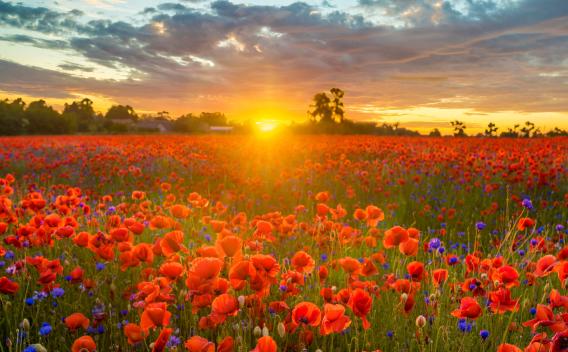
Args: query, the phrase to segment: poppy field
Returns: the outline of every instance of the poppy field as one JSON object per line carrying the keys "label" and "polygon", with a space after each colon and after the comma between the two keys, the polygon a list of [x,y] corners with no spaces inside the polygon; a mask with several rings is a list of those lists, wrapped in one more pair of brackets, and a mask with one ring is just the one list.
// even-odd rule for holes
{"label": "poppy field", "polygon": [[559,352],[568,350],[568,137],[520,139],[341,136],[228,136],[81,136],[0,138],[0,351],[74,351],[181,351],[202,352],[257,351],[440,351]]}

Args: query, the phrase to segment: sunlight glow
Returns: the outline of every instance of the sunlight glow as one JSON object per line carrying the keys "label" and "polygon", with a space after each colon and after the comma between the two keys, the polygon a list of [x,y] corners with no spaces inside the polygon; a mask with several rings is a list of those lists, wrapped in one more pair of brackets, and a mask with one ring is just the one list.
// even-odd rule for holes
{"label": "sunlight glow", "polygon": [[258,131],[264,133],[272,132],[278,127],[279,123],[278,121],[272,120],[263,120],[261,121],[257,121],[256,124],[258,128]]}

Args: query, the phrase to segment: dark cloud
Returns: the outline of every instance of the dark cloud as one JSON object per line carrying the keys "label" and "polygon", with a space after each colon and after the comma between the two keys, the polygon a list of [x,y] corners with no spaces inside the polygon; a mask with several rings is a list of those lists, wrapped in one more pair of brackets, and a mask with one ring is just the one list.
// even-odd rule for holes
{"label": "dark cloud", "polygon": [[36,47],[42,48],[53,49],[64,49],[69,47],[68,42],[63,40],[52,40],[33,37],[27,35],[19,34],[12,35],[0,36],[0,41],[31,44]]}
{"label": "dark cloud", "polygon": [[69,62],[66,62],[63,64],[58,65],[58,67],[64,70],[69,71],[74,71],[89,72],[93,72],[94,70],[95,69],[91,67],[87,67]]}

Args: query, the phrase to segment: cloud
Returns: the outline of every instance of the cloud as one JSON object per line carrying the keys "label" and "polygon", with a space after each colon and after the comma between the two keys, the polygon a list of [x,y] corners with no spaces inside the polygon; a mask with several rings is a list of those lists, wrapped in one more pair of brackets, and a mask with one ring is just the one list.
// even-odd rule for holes
{"label": "cloud", "polygon": [[[0,34],[0,40],[27,44],[48,49],[70,51],[94,64],[128,73],[131,78],[120,81],[101,80],[71,77],[72,71],[90,70],[89,65],[61,61],[58,72],[0,61],[0,90],[64,95],[77,90],[143,103],[145,109],[165,107],[173,102],[181,111],[190,102],[202,104],[198,96],[214,96],[217,103],[221,100],[227,109],[236,111],[253,96],[255,102],[283,100],[296,106],[300,117],[314,93],[336,86],[346,90],[346,105],[369,107],[366,111],[352,109],[354,116],[360,117],[379,108],[410,109],[423,106],[449,109],[461,108],[482,114],[495,111],[568,112],[568,61],[568,0],[472,1],[388,0],[359,0],[360,11],[342,11],[325,4],[319,6],[298,2],[284,6],[245,5],[223,0],[212,2],[208,8],[192,8],[198,1],[168,2],[143,10],[135,20],[87,19],[78,11],[62,12],[49,8],[0,1],[0,26],[27,30],[26,34]],[[58,39],[45,39],[45,33]]]}

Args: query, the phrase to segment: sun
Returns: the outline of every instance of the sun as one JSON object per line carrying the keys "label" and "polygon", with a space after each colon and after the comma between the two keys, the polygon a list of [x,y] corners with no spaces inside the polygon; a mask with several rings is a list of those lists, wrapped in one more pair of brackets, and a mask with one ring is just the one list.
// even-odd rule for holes
{"label": "sun", "polygon": [[257,127],[259,132],[263,133],[267,133],[272,132],[278,127],[279,123],[278,121],[272,120],[262,120],[256,122]]}

